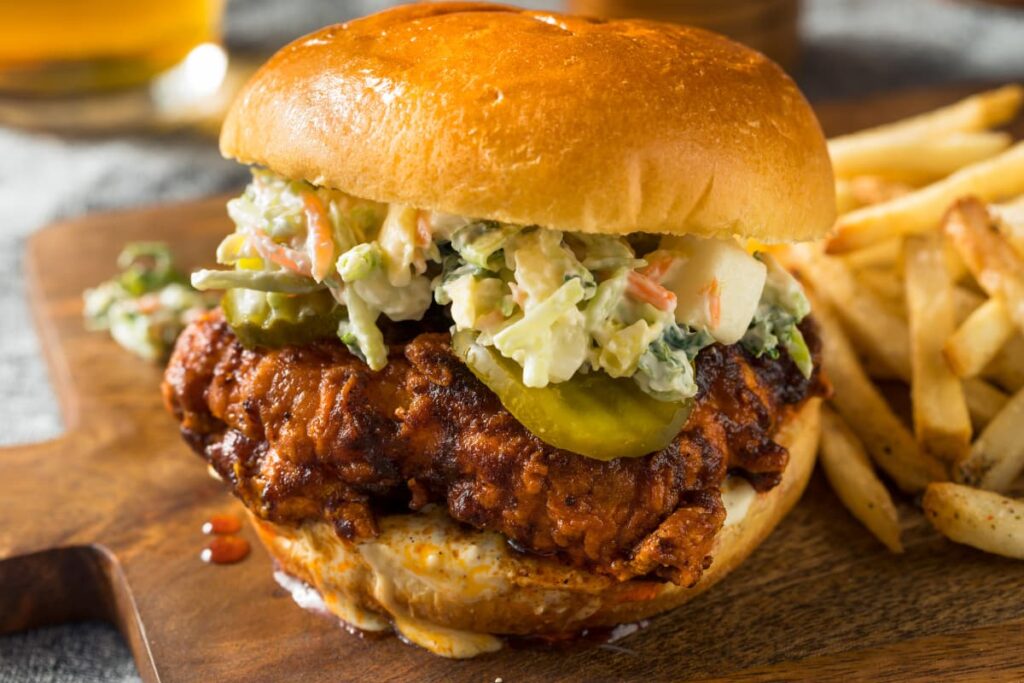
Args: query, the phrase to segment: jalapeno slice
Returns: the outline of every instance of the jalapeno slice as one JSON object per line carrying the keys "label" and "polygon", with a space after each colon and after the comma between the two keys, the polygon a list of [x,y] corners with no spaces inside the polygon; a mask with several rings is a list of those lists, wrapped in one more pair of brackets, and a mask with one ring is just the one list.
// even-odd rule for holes
{"label": "jalapeno slice", "polygon": [[526,387],[522,382],[522,371],[517,363],[500,355],[496,350],[475,343],[475,333],[461,330],[453,336],[453,350],[480,380],[497,395],[506,409],[533,434],[550,445],[588,457],[605,461],[623,457],[638,457],[663,449],[675,439],[692,411],[695,401],[673,402],[660,401],[648,395],[629,378],[613,378],[602,372],[579,374],[567,381],[540,388]]}

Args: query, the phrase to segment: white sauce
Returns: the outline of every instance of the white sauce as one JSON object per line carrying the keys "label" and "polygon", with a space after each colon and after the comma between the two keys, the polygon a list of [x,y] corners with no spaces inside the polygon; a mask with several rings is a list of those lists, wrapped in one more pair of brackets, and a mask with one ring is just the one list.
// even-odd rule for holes
{"label": "white sauce", "polygon": [[725,527],[738,523],[744,519],[757,495],[757,493],[746,479],[736,476],[728,476],[722,486],[721,494],[726,513]]}
{"label": "white sauce", "polygon": [[306,610],[324,614],[331,614],[326,604],[317,590],[311,586],[279,569],[275,569],[273,576],[278,585],[288,592],[296,604]]}

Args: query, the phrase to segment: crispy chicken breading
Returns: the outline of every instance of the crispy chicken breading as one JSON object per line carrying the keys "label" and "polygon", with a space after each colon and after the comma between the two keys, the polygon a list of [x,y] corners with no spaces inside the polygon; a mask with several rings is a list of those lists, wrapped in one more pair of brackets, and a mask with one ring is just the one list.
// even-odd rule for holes
{"label": "crispy chicken breading", "polygon": [[[777,485],[789,454],[771,439],[779,426],[806,398],[823,390],[817,374],[806,381],[787,357],[754,359],[737,346],[710,346],[699,354],[696,364],[699,392],[695,409],[671,446],[643,457],[600,461],[554,448],[528,432],[451,351],[448,333],[422,332],[405,343],[391,344],[388,366],[375,373],[336,340],[274,350],[245,350],[216,312],[192,324],[180,338],[165,375],[164,396],[191,447],[204,456],[253,512],[277,523],[296,524],[313,519],[330,520],[340,536],[355,540],[376,534],[376,515],[438,503],[455,519],[474,527],[503,533],[514,547],[622,580],[653,575],[684,585],[694,584],[710,562],[710,549],[726,515],[719,490],[727,472],[742,474],[760,491]],[[818,342],[811,323],[802,326],[816,356]]]}

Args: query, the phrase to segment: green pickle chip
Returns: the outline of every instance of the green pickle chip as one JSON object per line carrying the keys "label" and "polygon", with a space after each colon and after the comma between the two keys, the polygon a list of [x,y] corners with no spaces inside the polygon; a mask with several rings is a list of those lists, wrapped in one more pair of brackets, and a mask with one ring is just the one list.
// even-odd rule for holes
{"label": "green pickle chip", "polygon": [[453,350],[480,380],[498,396],[505,408],[533,434],[552,446],[599,460],[641,456],[666,448],[676,437],[692,411],[695,401],[666,402],[650,397],[630,378],[613,378],[602,372],[578,374],[569,380],[542,388],[533,388],[523,385],[521,368],[514,361],[505,358],[492,348],[476,344],[474,332],[462,331],[453,336]]}
{"label": "green pickle chip", "polygon": [[304,344],[323,338],[335,336],[340,322],[344,317],[344,309],[337,305],[330,293],[325,290],[309,294],[295,295],[262,292],[242,289],[232,289],[225,292],[221,305],[227,321],[243,345],[250,348],[258,346],[269,347]]}

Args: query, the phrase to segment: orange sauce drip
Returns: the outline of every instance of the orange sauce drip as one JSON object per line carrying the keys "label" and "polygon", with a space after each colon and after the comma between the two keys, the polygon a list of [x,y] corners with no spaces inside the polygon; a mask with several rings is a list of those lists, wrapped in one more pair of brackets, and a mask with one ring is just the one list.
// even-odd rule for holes
{"label": "orange sauce drip", "polygon": [[213,537],[200,554],[201,560],[208,563],[217,564],[233,564],[242,560],[250,553],[250,544],[243,538],[231,535]]}
{"label": "orange sauce drip", "polygon": [[239,532],[242,526],[241,522],[236,516],[228,514],[217,514],[210,517],[208,521],[203,524],[202,531],[205,534],[213,534],[217,535],[224,534],[233,534]]}

